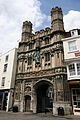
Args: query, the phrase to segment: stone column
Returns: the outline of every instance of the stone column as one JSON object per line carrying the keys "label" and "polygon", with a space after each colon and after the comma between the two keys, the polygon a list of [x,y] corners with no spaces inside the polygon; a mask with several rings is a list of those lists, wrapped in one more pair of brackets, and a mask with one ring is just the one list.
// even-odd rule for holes
{"label": "stone column", "polygon": [[[65,100],[66,95],[65,97],[66,94],[66,90],[64,90],[69,88],[66,87],[67,83],[66,84],[64,89],[64,80],[65,82],[63,75],[59,78],[58,79],[58,75],[56,80],[55,78],[55,80],[54,84],[55,82],[54,87],[54,97],[53,110],[53,115],[58,115],[58,111],[59,107],[63,108],[65,116],[66,114],[70,114],[71,109],[70,106],[69,101]],[[64,94],[65,92],[65,96]],[[56,88],[55,89],[55,87],[56,87]],[[55,95],[56,95],[56,96],[55,97]]]}
{"label": "stone column", "polygon": [[34,87],[32,90],[32,105],[33,113],[37,113],[37,95]]}
{"label": "stone column", "polygon": [[35,69],[35,59],[33,62],[33,72]]}
{"label": "stone column", "polygon": [[44,56],[42,56],[42,61],[41,59],[42,65],[42,69],[44,69],[45,65],[44,66],[45,63]]}
{"label": "stone column", "polygon": [[55,58],[53,57],[55,57],[53,53],[51,56],[51,62],[52,68],[55,67]]}
{"label": "stone column", "polygon": [[31,83],[31,101],[30,108],[33,112],[33,107],[32,109],[33,105],[32,107],[33,103],[32,105],[33,99],[33,95],[32,97],[33,93],[33,87]]}
{"label": "stone column", "polygon": [[56,83],[56,79],[54,79],[54,89],[53,87],[54,91],[53,93],[54,93],[53,106],[53,115],[57,115],[57,110],[56,106],[57,98],[57,88]]}
{"label": "stone column", "polygon": [[23,112],[24,110],[24,82],[23,80],[21,84],[21,88],[20,101],[20,112]]}
{"label": "stone column", "polygon": [[59,53],[59,54],[60,66],[62,65],[63,59],[63,54],[61,50]]}

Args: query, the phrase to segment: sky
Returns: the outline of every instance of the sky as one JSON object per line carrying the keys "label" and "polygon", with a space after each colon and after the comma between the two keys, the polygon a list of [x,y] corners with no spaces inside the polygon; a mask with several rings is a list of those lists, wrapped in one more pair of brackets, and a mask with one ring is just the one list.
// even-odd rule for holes
{"label": "sky", "polygon": [[18,45],[18,44],[21,39],[22,26],[23,22],[27,20],[32,22],[33,26],[33,32],[35,32],[45,28],[46,27],[50,27],[51,23],[50,18],[50,13],[52,8],[57,6],[62,8],[63,14],[64,25],[65,31],[68,31],[72,29],[79,28],[80,28],[80,0],[0,0],[0,55],[1,55],[12,49],[19,46]]}

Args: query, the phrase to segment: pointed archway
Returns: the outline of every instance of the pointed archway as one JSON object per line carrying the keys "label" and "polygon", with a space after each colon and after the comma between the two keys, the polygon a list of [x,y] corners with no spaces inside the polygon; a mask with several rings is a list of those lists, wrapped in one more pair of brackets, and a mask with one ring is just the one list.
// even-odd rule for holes
{"label": "pointed archway", "polygon": [[53,85],[49,82],[45,80],[38,82],[35,87],[37,96],[37,113],[44,112],[48,111],[49,108],[53,108]]}
{"label": "pointed archway", "polygon": [[25,112],[29,112],[30,111],[31,101],[31,96],[27,95],[25,97]]}

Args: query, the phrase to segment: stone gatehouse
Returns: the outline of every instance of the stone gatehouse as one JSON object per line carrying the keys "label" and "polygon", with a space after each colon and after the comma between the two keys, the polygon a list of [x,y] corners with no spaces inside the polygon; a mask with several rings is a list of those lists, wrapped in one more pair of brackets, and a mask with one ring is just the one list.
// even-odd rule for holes
{"label": "stone gatehouse", "polygon": [[61,8],[56,7],[51,9],[51,26],[50,28],[48,27],[37,32],[36,31],[34,35],[32,32],[32,23],[29,21],[27,21],[23,22],[21,43],[20,41],[19,43],[18,54],[17,67],[16,80],[15,84],[14,101],[14,105],[18,106],[18,110],[22,112],[31,111],[34,113],[45,112],[46,109],[46,111],[50,111],[55,115],[59,114],[58,113],[58,109],[59,107],[63,107],[65,115],[70,113],[70,108],[69,91],[67,81],[66,72],[66,68],[64,64],[64,59],[63,44],[61,40],[63,38],[68,34],[64,31],[63,17]]}

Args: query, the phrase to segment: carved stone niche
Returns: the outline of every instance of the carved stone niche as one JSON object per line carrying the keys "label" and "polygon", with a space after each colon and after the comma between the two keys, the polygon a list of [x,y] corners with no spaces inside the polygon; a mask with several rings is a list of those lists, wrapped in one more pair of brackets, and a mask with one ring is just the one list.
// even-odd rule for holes
{"label": "carved stone niche", "polygon": [[59,101],[63,101],[64,100],[63,97],[64,99],[64,94],[63,90],[59,90],[57,93],[57,100]]}
{"label": "carved stone niche", "polygon": [[26,88],[25,86],[25,91],[26,93],[31,92],[31,88],[32,87],[28,86]]}
{"label": "carved stone niche", "polygon": [[40,47],[40,41],[42,40],[38,39],[36,41],[36,47]]}

